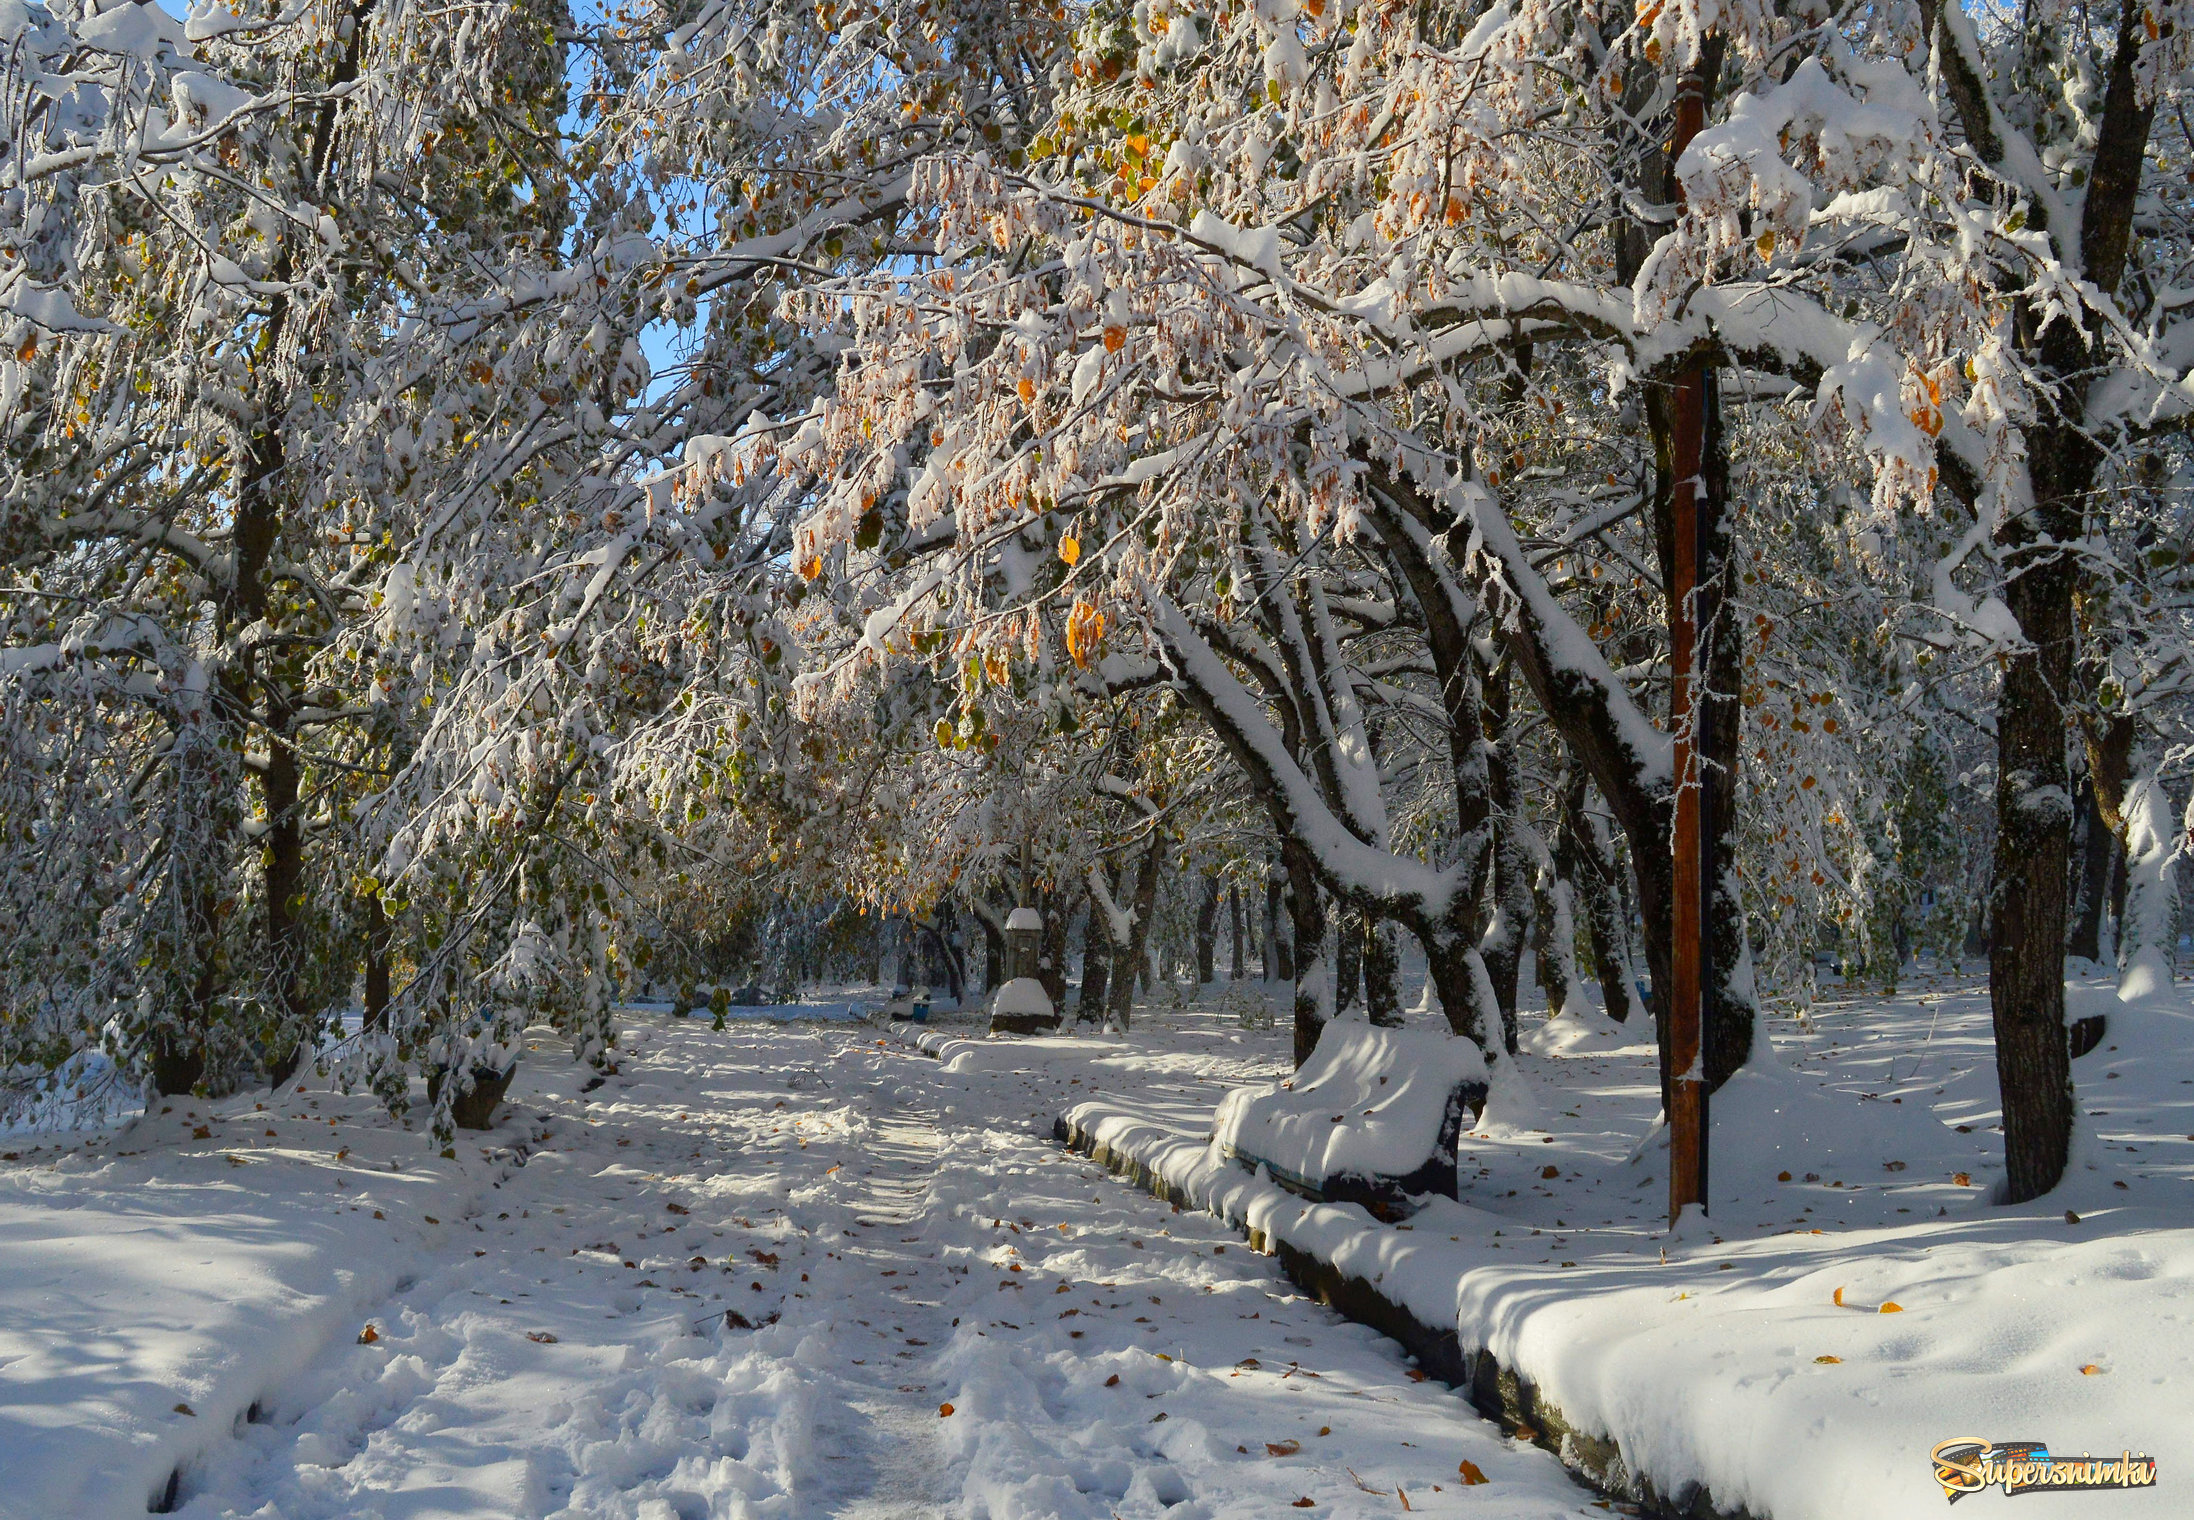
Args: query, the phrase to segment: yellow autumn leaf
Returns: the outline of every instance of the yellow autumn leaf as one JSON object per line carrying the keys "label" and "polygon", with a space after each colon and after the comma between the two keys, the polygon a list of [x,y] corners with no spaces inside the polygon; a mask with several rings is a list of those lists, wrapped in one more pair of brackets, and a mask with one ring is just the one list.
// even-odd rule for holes
{"label": "yellow autumn leaf", "polygon": [[1884,1301],[1879,1308],[1879,1312],[1885,1314],[1903,1312],[1903,1307],[1894,1301]]}
{"label": "yellow autumn leaf", "polygon": [[1077,563],[1081,550],[1078,538],[1071,533],[1061,538],[1058,547],[1058,554],[1062,561],[1071,568]]}
{"label": "yellow autumn leaf", "polygon": [[1814,1358],[1815,1364],[1841,1364],[1842,1358],[1832,1355],[1822,1355]]}

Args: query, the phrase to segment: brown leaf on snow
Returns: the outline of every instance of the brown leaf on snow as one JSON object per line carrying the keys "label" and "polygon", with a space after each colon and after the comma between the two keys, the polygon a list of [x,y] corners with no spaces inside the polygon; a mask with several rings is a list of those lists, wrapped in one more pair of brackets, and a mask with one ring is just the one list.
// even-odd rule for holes
{"label": "brown leaf on snow", "polygon": [[1310,1508],[1315,1507],[1315,1501],[1307,1496],[1298,1498],[1290,1507],[1299,1508]]}
{"label": "brown leaf on snow", "polygon": [[1955,1186],[1966,1187],[1971,1185],[1970,1173],[1960,1171],[1954,1174],[1952,1180]]}
{"label": "brown leaf on snow", "polygon": [[543,1331],[541,1332],[528,1332],[525,1337],[528,1341],[541,1344],[554,1344],[558,1342],[558,1337],[552,1333]]}
{"label": "brown leaf on snow", "polygon": [[1301,1444],[1299,1440],[1289,1439],[1279,1442],[1268,1442],[1264,1444],[1269,1456],[1284,1457],[1300,1452]]}
{"label": "brown leaf on snow", "polygon": [[357,1336],[357,1343],[363,1345],[375,1344],[381,1339],[380,1334],[375,1324],[367,1323]]}
{"label": "brown leaf on snow", "polygon": [[940,1403],[939,1410],[940,1419],[952,1416],[955,1411],[955,1406],[949,1402]]}
{"label": "brown leaf on snow", "polygon": [[1815,1364],[1841,1364],[1842,1358],[1832,1355],[1821,1355],[1814,1358]]}
{"label": "brown leaf on snow", "polygon": [[1466,1459],[1460,1462],[1458,1471],[1465,1486],[1481,1485],[1490,1482],[1482,1471],[1475,1463]]}

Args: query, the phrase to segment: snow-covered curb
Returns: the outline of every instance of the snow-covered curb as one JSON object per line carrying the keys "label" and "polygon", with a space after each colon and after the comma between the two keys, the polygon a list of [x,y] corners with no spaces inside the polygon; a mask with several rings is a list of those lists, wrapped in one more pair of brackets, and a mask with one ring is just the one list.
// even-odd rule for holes
{"label": "snow-covered curb", "polygon": [[1681,1516],[1689,1520],[1750,1520],[1745,1511],[1718,1508],[1706,1487],[1691,1479],[1673,1484],[1674,1501],[1648,1476],[1631,1472],[1617,1443],[1602,1432],[1578,1429],[1527,1380],[1482,1348],[1465,1349],[1452,1318],[1422,1315],[1409,1293],[1388,1286],[1385,1264],[1363,1273],[1365,1264],[1409,1257],[1409,1248],[1393,1253],[1380,1238],[1397,1234],[1356,1204],[1311,1202],[1231,1163],[1216,1145],[1194,1140],[1098,1101],[1078,1105],[1055,1121],[1055,1139],[1168,1202],[1209,1212],[1242,1231],[1252,1249],[1277,1257],[1288,1276],[1317,1300],[1401,1343],[1427,1374],[1465,1392],[1481,1415],[1550,1452],[1591,1488],[1637,1505],[1649,1515]]}
{"label": "snow-covered curb", "polygon": [[[2071,1199],[2088,1212],[2062,1221],[2042,1204],[1963,1220],[1729,1241],[1574,1241],[1567,1261],[1535,1259],[1551,1239],[1509,1217],[1436,1199],[1404,1226],[1383,1225],[1356,1205],[1311,1203],[1226,1161],[1204,1136],[1101,1098],[1071,1107],[1056,1124],[1060,1140],[1175,1203],[1225,1218],[1332,1306],[1405,1342],[1435,1372],[1468,1387],[1481,1410],[1551,1451],[1591,1484],[1654,1511],[1810,1520],[1935,1513],[1943,1501],[1926,1456],[1937,1442],[1959,1437],[2048,1440],[2056,1451],[2172,1453],[2185,1429],[2184,1302],[2194,1291],[2194,1234],[2166,1211]],[[2184,1513],[2162,1487],[2111,1493],[2112,1515]]]}

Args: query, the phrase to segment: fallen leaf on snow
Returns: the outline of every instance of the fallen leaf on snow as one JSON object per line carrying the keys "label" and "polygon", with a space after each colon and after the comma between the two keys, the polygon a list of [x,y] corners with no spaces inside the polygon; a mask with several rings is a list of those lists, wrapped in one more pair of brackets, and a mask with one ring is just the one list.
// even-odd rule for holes
{"label": "fallen leaf on snow", "polygon": [[2079,1370],[2081,1374],[2090,1376],[2102,1374],[2104,1370],[2098,1365],[2090,1363],[2082,1365]]}
{"label": "fallen leaf on snow", "polygon": [[1289,1439],[1279,1442],[1268,1442],[1264,1444],[1269,1455],[1275,1457],[1284,1457],[1300,1452],[1301,1444],[1299,1440]]}
{"label": "fallen leaf on snow", "polygon": [[1841,1364],[1842,1358],[1832,1355],[1821,1355],[1814,1358],[1815,1364]]}
{"label": "fallen leaf on snow", "polygon": [[1464,1484],[1470,1486],[1486,1484],[1489,1480],[1476,1464],[1466,1459],[1460,1462],[1458,1471]]}
{"label": "fallen leaf on snow", "polygon": [[950,1417],[955,1413],[955,1406],[949,1402],[940,1403],[939,1410],[940,1418]]}
{"label": "fallen leaf on snow", "polygon": [[373,1323],[367,1323],[357,1336],[357,1344],[368,1345],[377,1343],[381,1338],[377,1328]]}
{"label": "fallen leaf on snow", "polygon": [[1305,1495],[1292,1502],[1291,1508],[1308,1508],[1315,1507],[1315,1501]]}
{"label": "fallen leaf on snow", "polygon": [[1879,1308],[1879,1312],[1885,1314],[1903,1312],[1902,1306],[1894,1301],[1884,1301]]}
{"label": "fallen leaf on snow", "polygon": [[558,1342],[558,1337],[552,1333],[546,1332],[528,1332],[525,1338],[529,1341],[542,1344],[554,1344]]}

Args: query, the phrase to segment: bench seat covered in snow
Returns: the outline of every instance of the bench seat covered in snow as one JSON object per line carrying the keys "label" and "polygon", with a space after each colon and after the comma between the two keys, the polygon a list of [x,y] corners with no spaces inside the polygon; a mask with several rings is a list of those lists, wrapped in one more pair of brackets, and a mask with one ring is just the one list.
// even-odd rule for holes
{"label": "bench seat covered in snow", "polygon": [[1213,1138],[1228,1158],[1250,1169],[1263,1166],[1275,1183],[1320,1201],[1356,1202],[1383,1216],[1407,1210],[1409,1198],[1428,1193],[1456,1197],[1456,1138],[1485,1104],[1488,1071],[1476,1044],[1438,1027],[1380,1028],[1355,1019],[1328,1022],[1310,1058],[1287,1084],[1239,1088],[1224,1096],[1214,1115]]}

